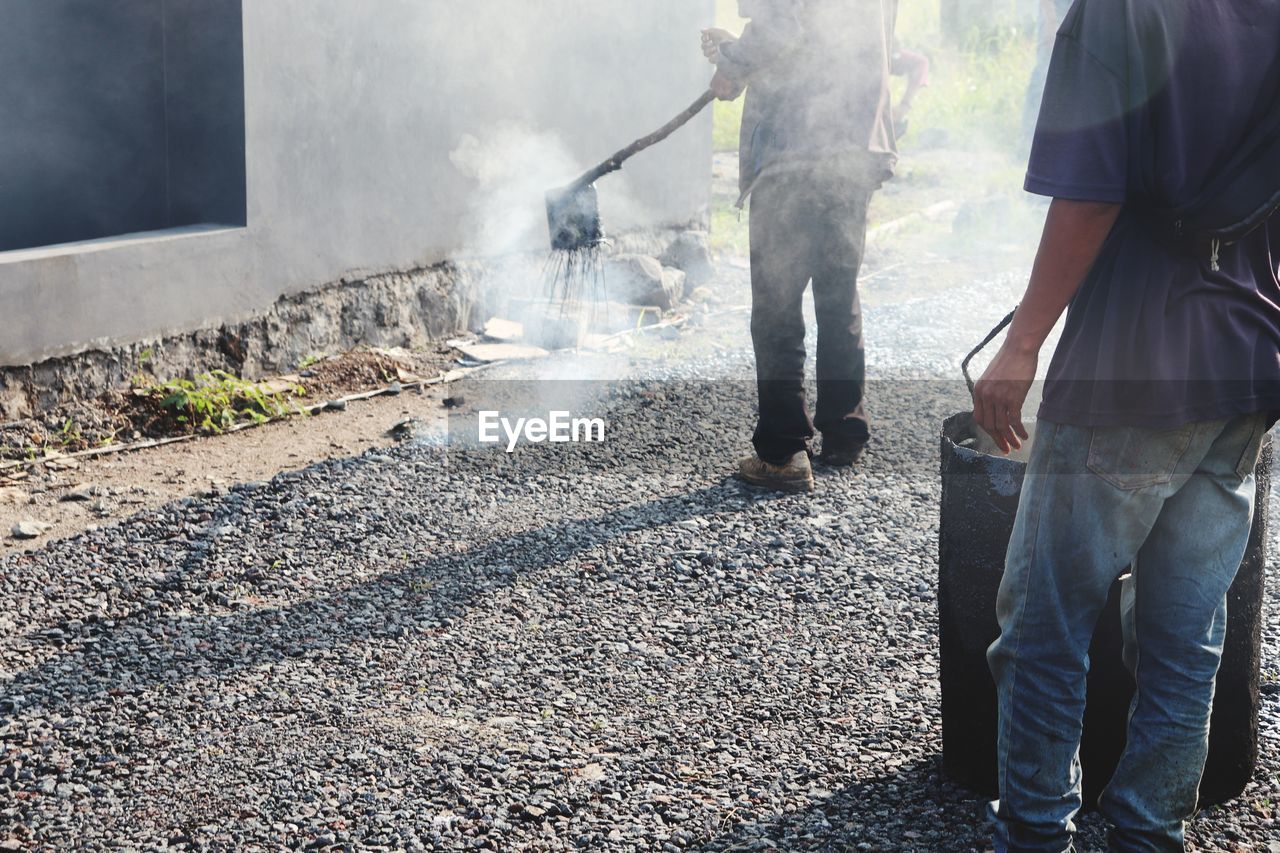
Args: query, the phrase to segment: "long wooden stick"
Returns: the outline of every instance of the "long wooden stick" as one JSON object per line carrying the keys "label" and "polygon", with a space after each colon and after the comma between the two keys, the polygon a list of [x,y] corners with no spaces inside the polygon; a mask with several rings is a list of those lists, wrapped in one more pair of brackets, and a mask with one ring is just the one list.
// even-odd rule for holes
{"label": "long wooden stick", "polygon": [[715,99],[715,95],[709,90],[704,93],[688,108],[667,124],[655,132],[636,141],[585,173],[565,189],[570,195],[594,183],[600,178],[622,168],[624,162],[635,155],[663,141],[694,118]]}

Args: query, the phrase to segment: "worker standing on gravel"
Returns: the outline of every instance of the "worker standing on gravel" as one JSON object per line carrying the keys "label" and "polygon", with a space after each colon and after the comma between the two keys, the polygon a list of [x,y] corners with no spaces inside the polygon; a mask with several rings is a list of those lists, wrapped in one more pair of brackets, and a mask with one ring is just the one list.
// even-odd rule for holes
{"label": "worker standing on gravel", "polygon": [[[1112,827],[1112,850],[1181,850],[1185,822],[1194,812],[1207,752],[1209,720],[1226,625],[1226,596],[1246,550],[1254,509],[1254,470],[1266,432],[1280,406],[1280,218],[1265,219],[1280,197],[1274,178],[1280,139],[1280,3],[1257,1],[1076,0],[1058,36],[1028,170],[1026,189],[1053,198],[1029,287],[1002,347],[974,391],[974,418],[1006,451],[1029,437],[1020,419],[1042,345],[1069,304],[1065,329],[1051,364],[997,606],[1001,635],[987,653],[999,696],[999,799],[993,806],[996,850],[1067,851],[1082,791],[1079,755],[1090,639],[1114,582],[1132,568],[1135,596],[1125,653],[1137,685],[1123,757],[1098,806]],[[1231,246],[1214,237],[1215,230],[1258,221],[1263,225]],[[1270,163],[1270,170],[1236,172],[1241,162]]]}
{"label": "worker standing on gravel", "polygon": [[[821,462],[837,466],[853,465],[870,437],[864,406],[865,362],[857,281],[865,244],[867,208],[872,194],[891,174],[896,161],[889,90],[890,56],[897,0],[739,0],[740,15],[752,19],[739,39],[722,29],[703,32],[703,53],[718,67],[711,87],[720,99],[732,100],[747,92],[741,136],[740,163],[741,205],[749,196],[753,309],[751,327],[757,364],[759,419],[753,442],[757,454],[741,462],[740,473],[749,483],[791,491],[810,491],[814,482],[808,453],[815,425],[823,434]],[[806,351],[802,301],[812,280],[818,328],[816,418],[810,420],[804,386]]]}

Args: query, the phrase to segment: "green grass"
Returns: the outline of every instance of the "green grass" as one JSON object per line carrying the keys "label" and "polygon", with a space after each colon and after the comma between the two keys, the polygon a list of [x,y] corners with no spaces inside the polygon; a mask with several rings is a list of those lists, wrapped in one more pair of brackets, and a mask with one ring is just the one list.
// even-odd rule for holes
{"label": "green grass", "polygon": [[1018,146],[1027,87],[1035,60],[1034,40],[1011,33],[977,50],[961,51],[942,46],[927,50],[933,62],[932,85],[917,97],[911,116],[913,130],[903,141],[903,152],[909,151],[920,130],[934,128],[946,132],[950,147],[1013,152]]}
{"label": "green grass", "polygon": [[[739,146],[739,130],[741,123],[744,100],[741,98],[733,102],[717,102],[713,108],[713,145],[715,151],[737,151]],[[737,0],[717,0],[717,14],[716,25],[735,33],[740,33],[747,22],[737,15]]]}
{"label": "green grass", "polygon": [[[292,413],[285,395],[265,389],[258,385],[221,370],[215,370],[190,380],[178,379],[161,382],[140,376],[135,379],[135,389],[156,400],[161,408],[169,411],[177,425],[185,430],[207,434],[220,434],[243,422],[263,423]],[[294,393],[303,391],[299,386]]]}
{"label": "green grass", "polygon": [[897,31],[900,37],[921,38],[927,36],[932,39],[941,36],[941,4],[936,0],[929,2],[908,2],[899,4]]}
{"label": "green grass", "polygon": [[[872,210],[873,225],[911,212],[943,198],[979,197],[1007,188],[1016,193],[1025,164],[1013,156],[1018,148],[1024,99],[1035,56],[1035,40],[1011,27],[959,48],[942,37],[939,0],[921,0],[900,5],[897,33],[904,46],[928,55],[932,61],[931,86],[918,94],[910,117],[911,130],[900,143],[903,159],[902,174],[896,183],[897,193],[880,193]],[[743,256],[748,251],[747,220],[734,206],[737,195],[720,189],[714,194],[711,225],[713,249]],[[717,102],[714,108],[713,142],[716,152],[737,151],[743,99],[731,103]],[[717,0],[717,26],[739,33],[746,22],[736,15],[737,0]],[[967,158],[973,166],[967,170],[950,167],[956,158]],[[895,103],[906,83],[897,77],[893,82]],[[920,140],[931,138],[932,150],[924,151]]]}
{"label": "green grass", "polygon": [[[1027,83],[1035,60],[1035,42],[1031,37],[1018,34],[1011,28],[960,50],[948,44],[942,36],[939,0],[901,4],[897,31],[902,44],[928,55],[933,62],[932,85],[917,97],[911,120],[915,131],[903,140],[903,151],[909,151],[920,129],[933,128],[945,131],[952,145],[1014,149],[1018,137]],[[737,151],[743,101],[715,104],[713,142],[716,151]],[[737,16],[737,0],[717,0],[717,26],[739,33],[746,22]],[[905,82],[894,79],[895,100],[900,94]]]}
{"label": "green grass", "polygon": [[718,201],[713,207],[711,224],[712,248],[720,252],[727,252],[730,256],[743,257],[748,256],[750,247],[748,216],[746,211],[739,211],[734,205],[734,201]]}
{"label": "green grass", "polygon": [[741,98],[736,101],[730,102],[718,102],[714,105],[713,122],[713,142],[714,150],[718,152],[735,151],[739,150],[739,130],[741,126],[744,100]]}

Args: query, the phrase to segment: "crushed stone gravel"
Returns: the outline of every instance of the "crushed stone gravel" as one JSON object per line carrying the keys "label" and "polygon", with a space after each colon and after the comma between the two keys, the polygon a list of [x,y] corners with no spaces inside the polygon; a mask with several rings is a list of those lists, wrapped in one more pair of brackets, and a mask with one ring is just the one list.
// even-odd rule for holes
{"label": "crushed stone gravel", "polygon": [[[0,562],[0,850],[36,847],[630,850],[985,850],[984,803],[941,775],[936,597],[937,433],[942,419],[965,407],[963,384],[947,379],[985,314],[950,338],[956,305],[940,298],[871,311],[875,440],[863,463],[850,471],[821,471],[814,495],[781,497],[749,488],[728,476],[747,443],[754,409],[744,318],[716,331],[734,344],[706,361],[630,364],[631,379],[601,384],[582,413],[604,416],[610,429],[603,445],[522,445],[515,451],[413,442],[149,510],[123,523]],[[1197,818],[1190,835],[1199,849],[1252,850],[1280,834],[1280,678],[1280,581],[1268,585],[1261,763],[1246,796]],[[1096,817],[1084,818],[1082,849],[1104,845]],[[473,410],[494,387],[471,382],[464,401]],[[986,306],[997,320],[1011,279]]]}

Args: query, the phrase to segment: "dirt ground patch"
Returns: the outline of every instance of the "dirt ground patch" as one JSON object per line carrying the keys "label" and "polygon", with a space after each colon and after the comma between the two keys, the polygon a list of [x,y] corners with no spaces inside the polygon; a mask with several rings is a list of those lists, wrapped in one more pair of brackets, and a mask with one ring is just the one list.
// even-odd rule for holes
{"label": "dirt ground patch", "polygon": [[296,374],[251,384],[218,374],[189,380],[164,380],[140,375],[129,388],[115,389],[95,399],[70,402],[36,418],[0,424],[0,463],[59,457],[114,445],[200,433],[216,434],[231,424],[207,429],[172,399],[189,387],[192,395],[210,393],[210,385],[225,381],[235,423],[255,420],[254,411],[265,418],[295,412],[350,394],[435,376],[447,369],[455,353],[443,346],[423,351],[356,350],[322,358],[300,368]]}
{"label": "dirt ground patch", "polygon": [[[335,410],[275,420],[256,429],[220,434],[204,434],[190,422],[179,422],[159,393],[141,394],[131,389],[116,390],[93,400],[72,402],[41,418],[0,424],[0,466],[0,496],[0,556],[120,520],[143,509],[186,496],[220,490],[230,484],[268,479],[281,471],[339,456],[350,456],[397,441],[388,431],[397,424],[412,419],[417,430],[443,429],[447,384],[333,406]],[[424,351],[354,351],[323,358],[300,368],[297,374],[260,384],[295,411],[352,395],[437,377],[453,366],[457,353],[443,345]],[[77,458],[74,453],[141,444],[144,449]],[[152,440],[189,439],[162,446],[144,446]],[[19,524],[36,538],[22,539],[13,534]]]}
{"label": "dirt ground patch", "polygon": [[[397,439],[387,433],[396,425],[413,418],[418,434],[445,429],[443,399],[449,396],[448,384],[402,394],[355,402],[346,410],[284,420],[236,433],[195,438],[189,441],[134,452],[42,465],[0,480],[0,556],[22,551],[102,525],[118,522],[140,511],[184,497],[221,491],[232,484],[267,480],[284,470],[301,468],[319,461],[357,455],[370,449],[393,445]],[[18,523],[31,523],[42,532],[38,539],[27,541],[12,538],[11,529]]]}

